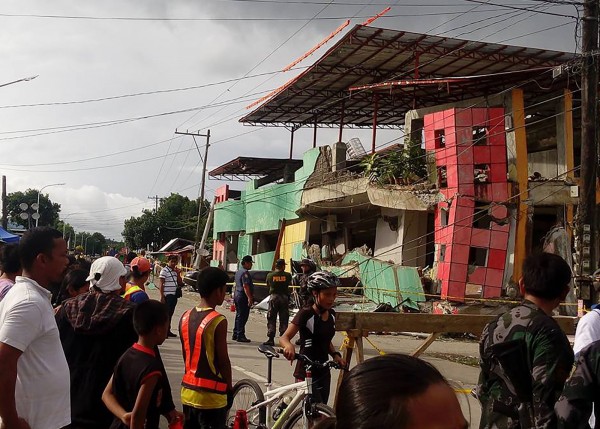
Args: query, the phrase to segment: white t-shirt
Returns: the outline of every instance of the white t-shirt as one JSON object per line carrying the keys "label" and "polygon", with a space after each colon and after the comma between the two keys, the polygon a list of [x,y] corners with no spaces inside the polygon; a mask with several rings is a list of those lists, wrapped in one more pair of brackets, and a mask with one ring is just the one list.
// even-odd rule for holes
{"label": "white t-shirt", "polygon": [[[600,340],[600,310],[592,310],[584,315],[577,324],[573,350],[576,358],[582,350],[593,342]],[[593,409],[589,422],[591,428],[595,427],[595,415]]]}
{"label": "white t-shirt", "polygon": [[176,294],[177,282],[177,272],[169,267],[167,266],[161,270],[159,277],[165,280],[164,287],[164,295],[172,295]]}
{"label": "white t-shirt", "polygon": [[16,282],[0,303],[0,342],[11,346],[23,352],[18,361],[15,397],[18,415],[26,420],[32,429],[58,429],[71,424],[70,395],[70,373],[61,343],[51,303],[51,294],[32,279],[17,276]]}

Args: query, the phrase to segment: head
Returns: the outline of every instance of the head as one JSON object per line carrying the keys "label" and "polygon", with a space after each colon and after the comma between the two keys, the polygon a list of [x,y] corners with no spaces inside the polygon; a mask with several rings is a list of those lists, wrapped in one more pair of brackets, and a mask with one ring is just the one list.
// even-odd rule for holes
{"label": "head", "polygon": [[169,329],[169,314],[167,305],[155,300],[148,300],[134,306],[133,321],[134,328],[139,337],[143,337],[151,343],[157,345],[162,344],[167,337]]}
{"label": "head", "polygon": [[167,263],[168,265],[171,269],[175,269],[176,266],[178,261],[178,256],[176,255],[169,255],[167,259]]}
{"label": "head", "polygon": [[136,253],[131,251],[125,256],[124,260],[124,264],[130,264],[137,256],[137,254]]}
{"label": "head", "polygon": [[372,429],[379,428],[404,429],[412,428],[429,429],[466,429],[468,424],[463,415],[455,392],[438,370],[428,363],[417,358],[399,354],[389,354],[367,360],[353,368],[345,377],[340,387],[336,410],[338,428]]}
{"label": "head", "polygon": [[65,241],[62,237],[62,233],[50,227],[34,228],[26,232],[21,239],[18,247],[22,269],[25,276],[31,278],[36,281],[42,286],[48,288],[52,284],[56,284],[61,282],[69,261],[67,255],[67,246]]}
{"label": "head", "polygon": [[208,267],[200,272],[197,279],[197,289],[201,297],[205,299],[210,305],[219,305],[223,302],[226,292],[226,283],[230,280],[226,272],[216,267]]}
{"label": "head", "polygon": [[145,257],[146,253],[146,250],[142,249],[140,252],[140,256],[143,257]]}
{"label": "head", "polygon": [[14,280],[16,276],[21,274],[21,265],[19,257],[18,248],[18,244],[6,244],[0,248],[0,270],[5,276],[10,278]]}
{"label": "head", "polygon": [[284,259],[278,259],[275,264],[275,269],[279,271],[284,271],[286,266],[286,263]]}
{"label": "head", "polygon": [[144,282],[148,279],[151,269],[151,265],[149,261],[145,258],[141,257],[136,257],[131,261],[130,268],[130,272],[131,278],[135,281]]}
{"label": "head", "polygon": [[526,297],[529,295],[548,302],[556,302],[556,305],[563,301],[568,293],[572,274],[571,269],[561,256],[549,253],[536,253],[527,257],[523,264],[523,272],[522,277],[519,282],[521,293]]}
{"label": "head", "polygon": [[69,270],[65,276],[62,282],[55,305],[59,305],[66,299],[86,293],[89,291],[89,282],[87,279],[89,271],[78,269]]}
{"label": "head", "polygon": [[305,258],[301,261],[300,266],[302,272],[306,274],[312,271],[312,264],[310,260]]}
{"label": "head", "polygon": [[106,293],[119,293],[126,283],[128,271],[120,261],[116,258],[107,256],[96,259],[92,264],[89,275],[85,280],[90,281],[91,287],[96,291]]}
{"label": "head", "polygon": [[340,286],[340,282],[337,276],[331,272],[323,271],[313,273],[308,277],[307,288],[313,295],[315,304],[320,311],[323,312],[332,308],[337,296],[337,287]]}
{"label": "head", "polygon": [[249,270],[252,268],[253,264],[253,260],[251,256],[249,255],[247,255],[243,257],[241,261],[241,265],[244,269]]}

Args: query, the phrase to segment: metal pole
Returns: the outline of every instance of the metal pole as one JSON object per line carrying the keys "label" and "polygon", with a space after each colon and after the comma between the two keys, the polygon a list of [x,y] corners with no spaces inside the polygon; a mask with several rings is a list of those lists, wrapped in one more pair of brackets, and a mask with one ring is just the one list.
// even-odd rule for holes
{"label": "metal pole", "polygon": [[371,153],[374,154],[376,149],[376,136],[377,132],[378,116],[378,108],[379,96],[376,92],[376,94],[374,94],[374,106],[373,119],[372,140],[372,144]]}
{"label": "metal pole", "polygon": [[317,118],[315,117],[314,125],[313,136],[313,148],[315,148],[317,143]]}
{"label": "metal pole", "polygon": [[338,142],[342,142],[342,138],[344,122],[345,108],[345,98],[343,98],[342,101],[341,111],[340,122],[339,133],[338,138]]}
{"label": "metal pole", "polygon": [[582,98],[581,153],[581,183],[577,217],[578,251],[581,263],[581,274],[590,274],[594,272],[596,264],[595,254],[596,218],[596,185],[598,157],[597,147],[598,141],[598,134],[596,122],[598,120],[597,105],[598,71],[596,54],[598,47],[598,0],[585,0],[584,5],[584,13],[582,29],[582,52],[584,65],[582,69],[582,83],[581,94]]}
{"label": "metal pole", "polygon": [[293,159],[293,152],[294,138],[294,134],[295,130],[293,127],[291,130],[290,147],[289,158],[290,160]]}
{"label": "metal pole", "polygon": [[209,143],[210,139],[210,130],[208,130],[206,136],[206,143],[204,156],[203,160],[202,181],[200,197],[199,201],[198,214],[197,224],[195,237],[198,244],[201,239],[200,234],[200,224],[204,201],[206,175],[207,163],[208,150],[210,145]]}

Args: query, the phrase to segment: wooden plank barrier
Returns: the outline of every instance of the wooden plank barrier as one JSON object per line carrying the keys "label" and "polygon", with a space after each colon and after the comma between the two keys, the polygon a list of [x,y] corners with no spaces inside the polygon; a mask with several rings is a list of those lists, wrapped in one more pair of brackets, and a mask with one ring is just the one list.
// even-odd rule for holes
{"label": "wooden plank barrier", "polygon": [[[442,333],[469,333],[480,337],[484,326],[499,316],[494,314],[486,315],[460,314],[456,315],[440,315],[424,313],[371,313],[349,312],[336,312],[336,331],[343,331],[347,333],[347,338],[343,347],[342,356],[350,366],[354,348],[356,347],[357,357],[357,363],[364,362],[363,337],[368,337],[369,332],[382,332],[391,333],[410,332],[427,333],[431,335],[410,355],[419,357],[435,340]],[[565,333],[572,336],[575,332],[577,318],[573,317],[559,316],[554,318]],[[339,376],[335,395],[334,406],[337,401],[338,391],[346,372],[341,371]]]}

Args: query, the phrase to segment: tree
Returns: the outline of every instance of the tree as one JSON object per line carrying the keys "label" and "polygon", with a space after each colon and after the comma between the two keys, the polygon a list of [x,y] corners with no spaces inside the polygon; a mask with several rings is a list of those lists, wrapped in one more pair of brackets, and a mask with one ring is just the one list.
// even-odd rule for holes
{"label": "tree", "polygon": [[[18,206],[22,203],[26,203],[29,207],[32,203],[37,203],[38,195],[38,190],[34,189],[28,189],[24,192],[19,191],[7,194],[7,207],[10,220],[27,228],[35,225],[35,220],[23,219],[19,215],[24,211]],[[59,215],[61,208],[60,204],[54,203],[50,200],[47,193],[46,194],[40,194],[40,204],[39,211],[40,217],[38,222],[39,226],[57,226],[59,219]],[[35,210],[28,209],[29,214],[35,213]]]}
{"label": "tree", "polygon": [[91,236],[88,241],[88,254],[100,254],[100,255],[104,254],[107,246],[106,237],[105,239],[104,235],[98,232],[94,232]]}
{"label": "tree", "polygon": [[[150,244],[155,251],[174,238],[182,238],[194,241],[198,211],[198,206],[197,202],[179,194],[171,194],[170,196],[161,200],[161,204],[157,211],[145,210],[140,217],[133,217],[125,221],[124,225],[123,236],[127,245],[134,249],[144,248]],[[209,205],[208,201],[204,201],[203,215],[201,221],[201,229],[204,225],[208,213]]]}

